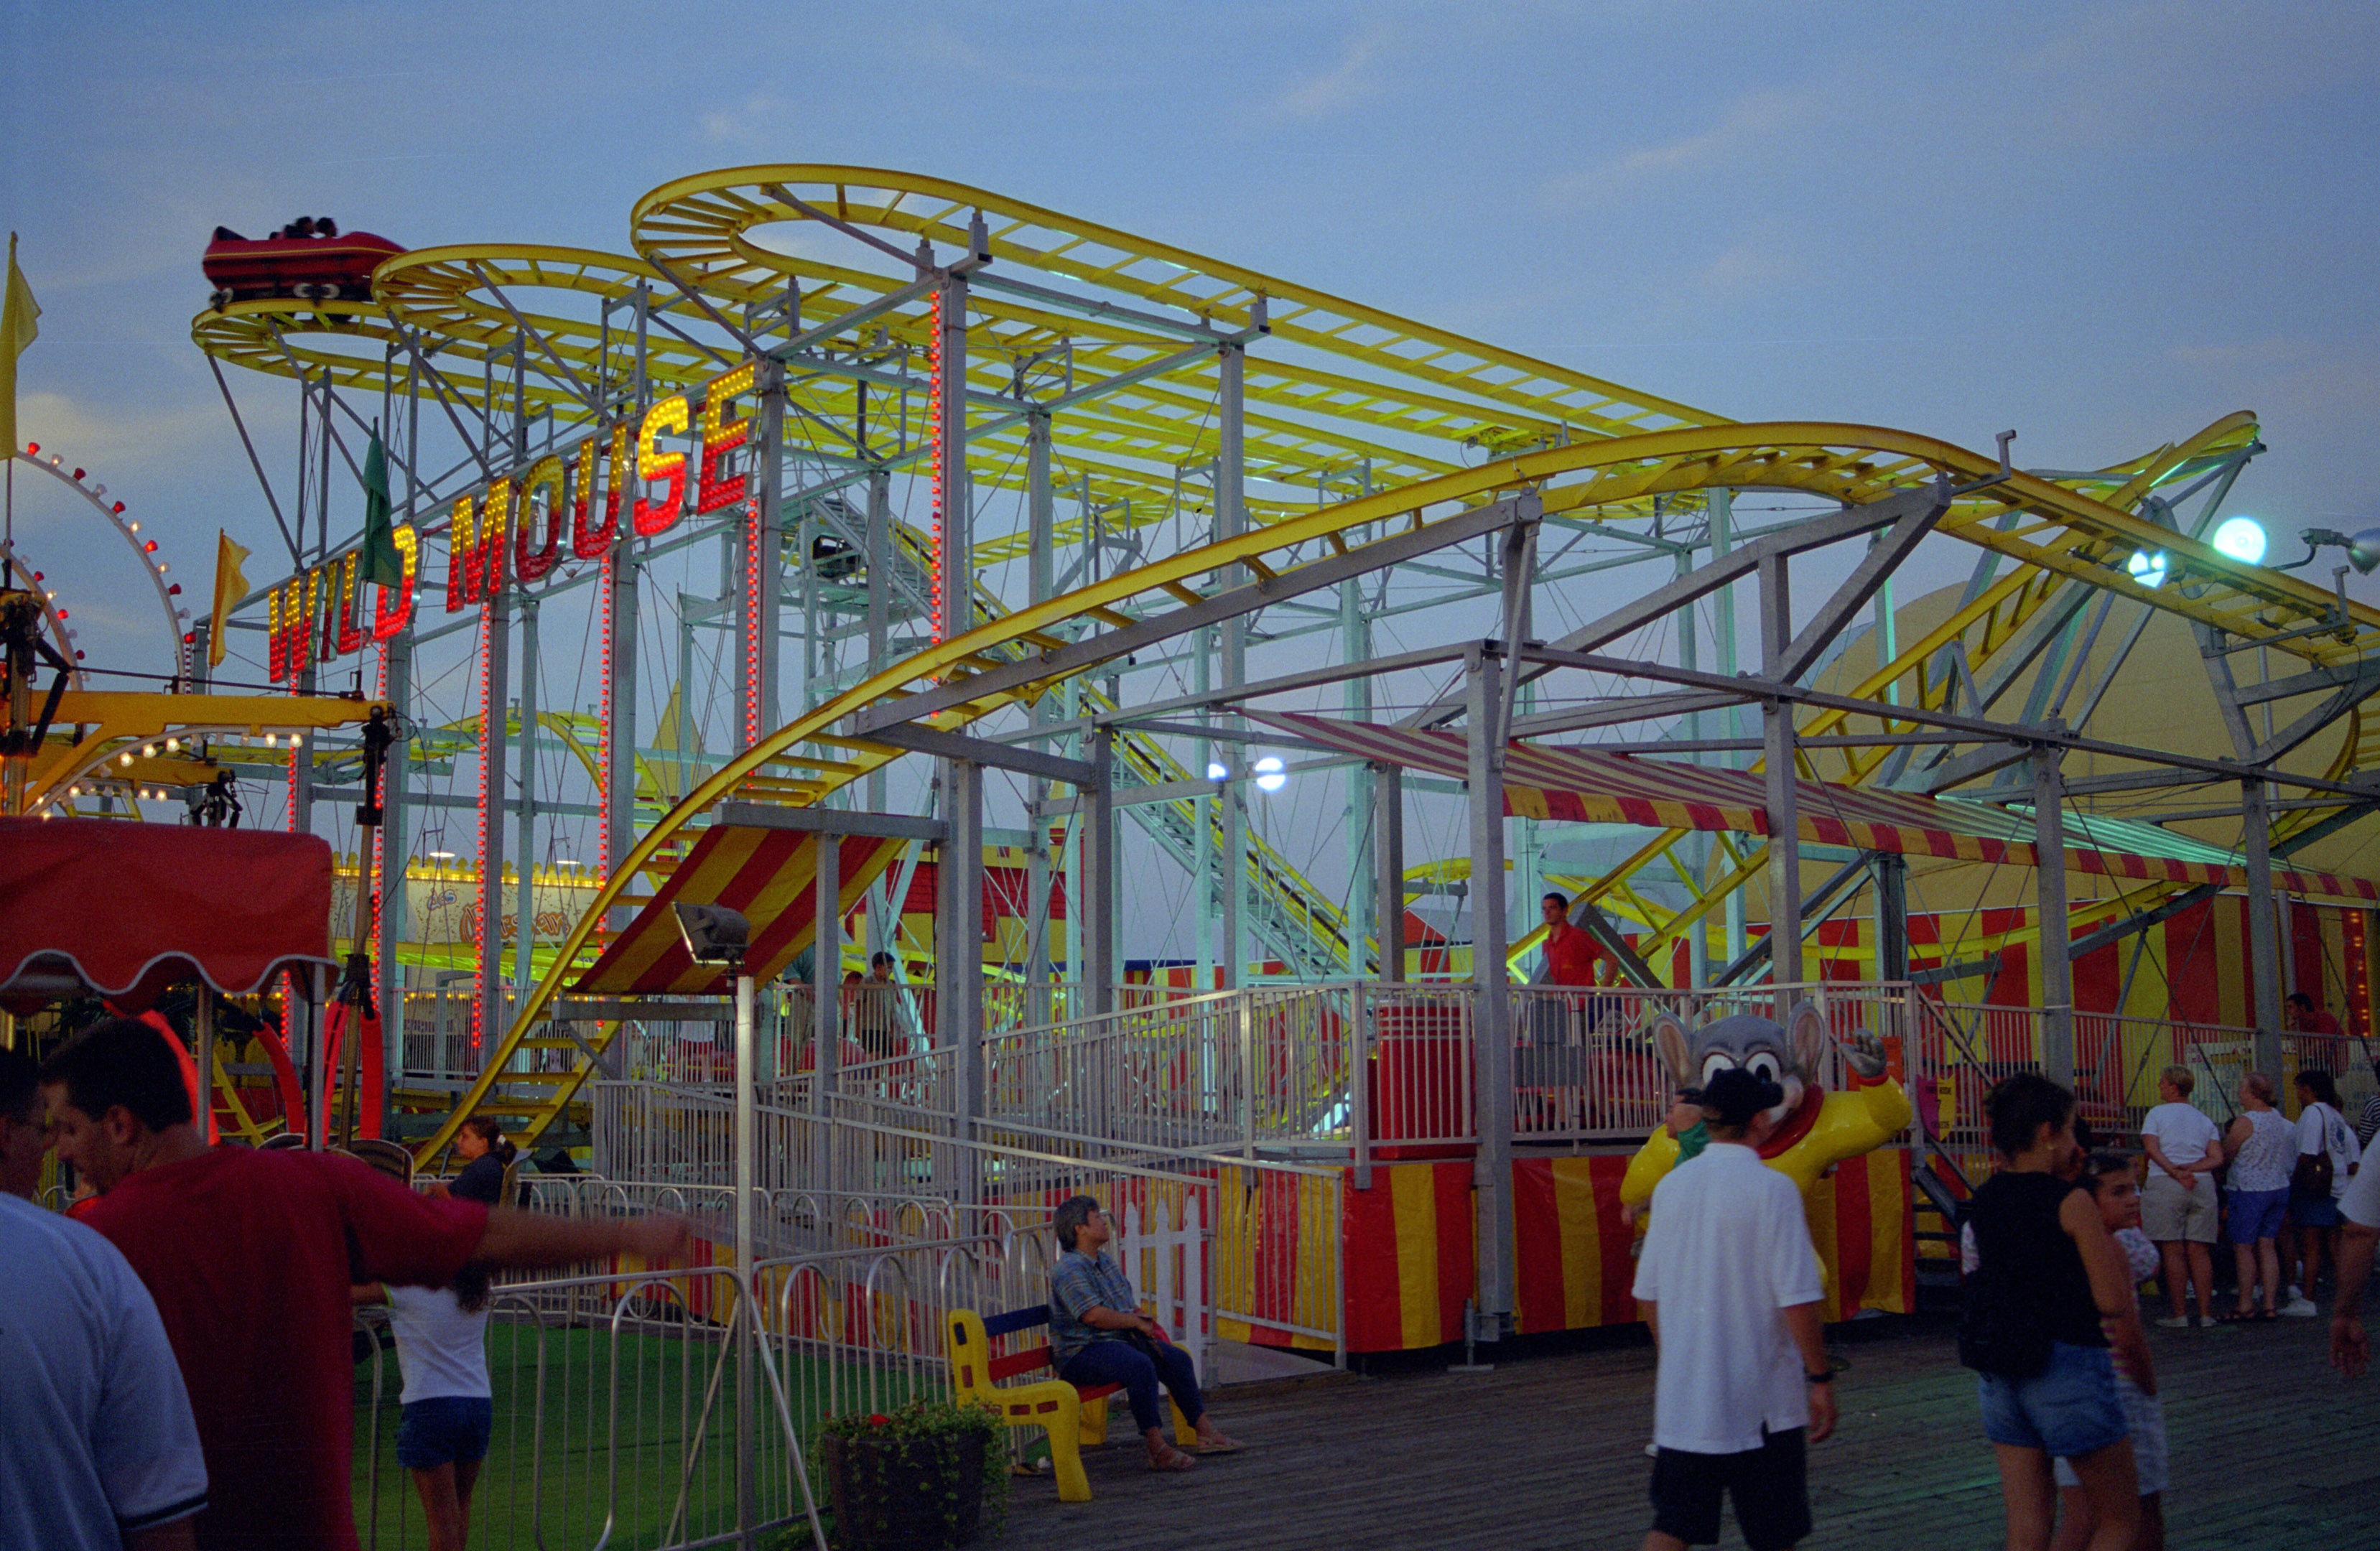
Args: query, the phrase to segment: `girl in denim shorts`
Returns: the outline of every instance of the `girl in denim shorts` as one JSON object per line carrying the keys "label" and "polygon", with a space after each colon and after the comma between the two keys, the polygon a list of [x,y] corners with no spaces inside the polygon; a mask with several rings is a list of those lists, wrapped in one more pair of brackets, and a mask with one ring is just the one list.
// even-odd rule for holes
{"label": "girl in denim shorts", "polygon": [[403,1383],[396,1454],[412,1476],[424,1508],[430,1551],[464,1551],[472,1492],[490,1447],[493,1407],[485,1346],[490,1287],[486,1271],[468,1266],[449,1287],[434,1289],[371,1285],[356,1290],[358,1302],[387,1303]]}
{"label": "girl in denim shorts", "polygon": [[2086,1551],[2127,1551],[2139,1526],[2138,1487],[2129,1424],[2119,1401],[2105,1317],[2128,1344],[2127,1366],[2148,1372],[2132,1281],[2093,1194],[2058,1174],[2074,1153],[2072,1094],[2036,1072],[2018,1072],[1997,1084],[1986,1101],[1993,1142],[2003,1167],[1978,1189],[1971,1204],[1978,1266],[1964,1290],[1960,1336],[1961,1362],[1979,1371],[1978,1390],[1985,1428],[2000,1467],[2010,1545],[2046,1545],[2057,1504],[2052,1459],[2069,1461],[2089,1504],[2094,1522]]}

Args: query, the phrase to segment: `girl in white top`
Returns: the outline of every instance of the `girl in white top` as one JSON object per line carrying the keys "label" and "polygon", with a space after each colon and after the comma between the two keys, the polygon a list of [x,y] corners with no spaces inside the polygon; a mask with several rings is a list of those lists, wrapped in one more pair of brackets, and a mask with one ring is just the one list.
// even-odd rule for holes
{"label": "girl in white top", "polygon": [[2337,1237],[2341,1220],[2338,1206],[2360,1160],[2360,1150],[2353,1131],[2340,1112],[2335,1080],[2328,1071],[2315,1067],[2298,1073],[2294,1080],[2301,1108],[2296,1132],[2300,1157],[2328,1155],[2333,1176],[2327,1192],[2320,1196],[2292,1192],[2290,1209],[2299,1230],[2297,1248],[2301,1267],[2301,1288],[2308,1315],[2317,1312],[2311,1304],[2326,1254],[2335,1260]]}
{"label": "girl in white top", "polygon": [[471,1496],[490,1445],[493,1402],[485,1348],[490,1289],[485,1271],[468,1267],[453,1285],[436,1290],[371,1284],[355,1290],[358,1303],[387,1303],[402,1380],[397,1459],[409,1470],[424,1506],[430,1551],[465,1551]]}

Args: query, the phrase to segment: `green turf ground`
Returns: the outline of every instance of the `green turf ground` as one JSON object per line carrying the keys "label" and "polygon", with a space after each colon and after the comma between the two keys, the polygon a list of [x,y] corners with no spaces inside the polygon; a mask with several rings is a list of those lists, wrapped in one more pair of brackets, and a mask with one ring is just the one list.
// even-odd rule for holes
{"label": "green turf ground", "polygon": [[[613,1338],[608,1331],[498,1322],[490,1327],[490,1370],[496,1413],[491,1449],[472,1507],[470,1542],[476,1551],[587,1548],[601,1538],[611,1491]],[[717,1331],[701,1328],[695,1338],[624,1334],[618,1338],[618,1523],[606,1547],[650,1547],[719,1533],[734,1522],[734,1369],[722,1375],[706,1430],[700,1417],[719,1351]],[[409,1475],[395,1460],[399,1383],[394,1352],[382,1352],[380,1404],[372,1403],[372,1363],[357,1365],[354,1474],[357,1521],[366,1546],[388,1551],[424,1545],[423,1518]],[[797,1358],[783,1372],[796,1423],[806,1435],[829,1412],[828,1385],[840,1380],[844,1412],[868,1405],[862,1369]],[[764,1378],[755,1445],[760,1510],[771,1516],[798,1514],[798,1499],[790,1496],[786,1454]],[[704,1438],[675,1534],[663,1538],[678,1500],[686,1441],[699,1430]],[[907,1396],[897,1375],[888,1387],[880,1375],[875,1406],[885,1409]],[[540,1354],[546,1400],[541,1436],[537,1424]]]}

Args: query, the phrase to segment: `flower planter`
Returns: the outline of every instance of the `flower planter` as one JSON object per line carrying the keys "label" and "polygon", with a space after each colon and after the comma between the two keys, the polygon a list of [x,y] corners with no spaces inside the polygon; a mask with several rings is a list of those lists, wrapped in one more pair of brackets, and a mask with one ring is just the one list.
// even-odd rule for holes
{"label": "flower planter", "polygon": [[834,1540],[841,1551],[941,1551],[967,1543],[977,1534],[982,1520],[986,1438],[979,1433],[929,1437],[882,1440],[829,1436],[822,1439],[830,1503],[834,1516]]}

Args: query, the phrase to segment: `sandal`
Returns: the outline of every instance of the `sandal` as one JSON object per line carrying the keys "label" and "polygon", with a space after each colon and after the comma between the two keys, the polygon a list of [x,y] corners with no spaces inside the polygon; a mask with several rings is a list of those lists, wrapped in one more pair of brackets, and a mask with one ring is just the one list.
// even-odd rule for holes
{"label": "sandal", "polygon": [[2256,1321],[2257,1316],[2254,1310],[2240,1310],[2233,1312],[2228,1312],[2217,1317],[2216,1323],[2227,1326],[2243,1325]]}
{"label": "sandal", "polygon": [[2256,1312],[2251,1318],[2252,1323],[2277,1323],[2279,1315],[2277,1310],[2267,1308]]}
{"label": "sandal", "polygon": [[1185,1472],[1196,1468],[1198,1460],[1181,1450],[1169,1447],[1165,1454],[1152,1457],[1148,1467],[1151,1472]]}

